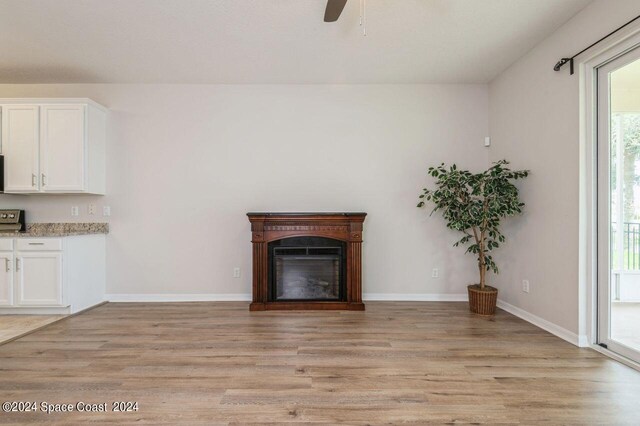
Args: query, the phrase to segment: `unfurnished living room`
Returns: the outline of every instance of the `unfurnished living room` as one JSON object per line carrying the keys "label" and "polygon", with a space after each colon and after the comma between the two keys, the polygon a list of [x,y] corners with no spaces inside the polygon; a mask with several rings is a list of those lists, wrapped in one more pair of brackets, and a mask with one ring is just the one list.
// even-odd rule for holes
{"label": "unfurnished living room", "polygon": [[640,0],[0,0],[0,424],[146,424],[150,425],[327,424],[639,425],[640,413]]}

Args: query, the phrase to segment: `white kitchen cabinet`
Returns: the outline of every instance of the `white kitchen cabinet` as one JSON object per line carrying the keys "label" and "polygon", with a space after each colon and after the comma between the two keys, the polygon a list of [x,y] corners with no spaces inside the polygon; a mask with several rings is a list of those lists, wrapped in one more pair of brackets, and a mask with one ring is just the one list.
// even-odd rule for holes
{"label": "white kitchen cabinet", "polygon": [[2,105],[2,152],[4,156],[5,180],[5,193],[28,193],[41,191],[38,179],[39,167],[39,141],[40,135],[39,105]]}
{"label": "white kitchen cabinet", "polygon": [[43,192],[68,192],[83,191],[85,185],[84,180],[85,158],[85,126],[86,106],[75,104],[61,105],[41,105],[40,161],[40,180]]}
{"label": "white kitchen cabinet", "polygon": [[59,252],[17,252],[16,257],[16,268],[15,276],[17,295],[16,304],[20,306],[62,306],[62,254]]}
{"label": "white kitchen cabinet", "polygon": [[0,252],[0,306],[9,306],[13,305],[14,274],[13,273],[14,258],[12,252]]}
{"label": "white kitchen cabinet", "polygon": [[0,314],[57,314],[74,313],[100,303],[104,301],[106,272],[105,263],[105,251],[106,241],[104,233],[74,236],[31,238],[0,238]]}
{"label": "white kitchen cabinet", "polygon": [[105,150],[107,109],[88,99],[0,99],[0,107],[2,111],[2,152],[5,157],[5,193],[56,193],[61,194],[78,193],[105,194]]}

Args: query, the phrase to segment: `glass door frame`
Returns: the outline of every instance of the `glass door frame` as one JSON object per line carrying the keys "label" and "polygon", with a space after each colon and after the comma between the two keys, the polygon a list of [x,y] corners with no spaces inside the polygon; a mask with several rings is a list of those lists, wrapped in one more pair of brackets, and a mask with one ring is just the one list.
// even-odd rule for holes
{"label": "glass door frame", "polygon": [[640,364],[640,351],[631,348],[611,338],[611,288],[612,284],[611,279],[611,199],[612,195],[610,170],[611,162],[610,120],[611,116],[610,99],[610,73],[640,59],[640,45],[595,68],[596,94],[596,116],[597,182],[597,279],[596,306],[597,314],[596,343],[611,351]]}

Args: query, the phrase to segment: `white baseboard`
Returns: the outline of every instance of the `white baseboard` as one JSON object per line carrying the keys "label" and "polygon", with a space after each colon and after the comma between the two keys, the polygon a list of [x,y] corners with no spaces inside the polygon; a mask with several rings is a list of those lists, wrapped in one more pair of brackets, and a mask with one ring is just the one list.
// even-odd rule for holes
{"label": "white baseboard", "polygon": [[[202,301],[251,301],[251,294],[240,293],[238,294],[108,294],[104,297],[111,302],[179,302]],[[468,301],[468,294],[407,294],[385,293],[366,293],[363,297],[363,301]]]}
{"label": "white baseboard", "polygon": [[578,338],[578,346],[581,347],[592,347],[592,344],[591,344],[587,335],[579,335]]}
{"label": "white baseboard", "polygon": [[[501,300],[497,300],[497,306],[500,308],[546,331],[576,346],[582,346],[583,342],[589,340],[584,336],[580,336],[566,329],[528,312],[522,309]],[[585,346],[589,346],[587,343]]]}
{"label": "white baseboard", "polygon": [[70,306],[58,307],[43,307],[31,306],[29,307],[4,307],[0,308],[0,315],[66,315],[71,313]]}
{"label": "white baseboard", "polygon": [[110,302],[186,302],[209,301],[251,301],[251,294],[239,293],[241,294],[108,294],[104,297]]}
{"label": "white baseboard", "polygon": [[363,301],[437,301],[460,302],[468,301],[468,294],[426,294],[422,293],[414,294],[380,293],[365,293],[363,296]]}

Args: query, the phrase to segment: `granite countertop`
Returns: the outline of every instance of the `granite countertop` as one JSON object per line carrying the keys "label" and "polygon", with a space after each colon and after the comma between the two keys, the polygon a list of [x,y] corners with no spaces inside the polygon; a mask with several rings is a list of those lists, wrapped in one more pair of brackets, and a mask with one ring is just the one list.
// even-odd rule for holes
{"label": "granite countertop", "polygon": [[11,238],[49,237],[59,237],[96,234],[109,234],[109,223],[32,223],[26,225],[26,232],[14,233],[0,233],[0,237]]}

